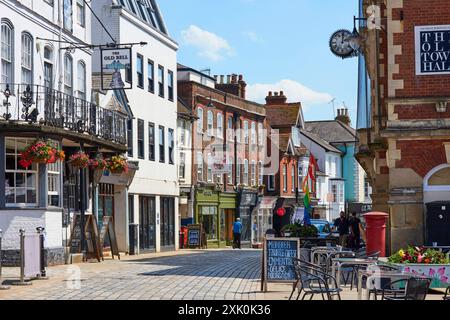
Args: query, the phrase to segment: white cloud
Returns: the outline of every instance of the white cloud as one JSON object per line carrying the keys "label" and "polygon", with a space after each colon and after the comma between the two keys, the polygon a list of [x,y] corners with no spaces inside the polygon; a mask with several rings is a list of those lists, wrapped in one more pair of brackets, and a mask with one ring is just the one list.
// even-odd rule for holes
{"label": "white cloud", "polygon": [[247,98],[257,102],[264,103],[267,95],[269,91],[275,92],[284,91],[284,93],[287,97],[289,102],[302,102],[303,107],[315,104],[328,104],[333,98],[330,94],[316,91],[307,87],[300,83],[292,80],[285,79],[273,84],[258,84],[248,85],[247,90]]}
{"label": "white cloud", "polygon": [[244,31],[242,34],[251,41],[255,43],[260,43],[264,42],[262,38],[257,35],[254,31]]}
{"label": "white cloud", "polygon": [[190,46],[194,47],[198,49],[198,55],[212,61],[218,61],[235,54],[234,50],[227,41],[223,38],[211,32],[202,29],[195,25],[191,25],[186,29],[181,32],[182,40],[184,44]]}

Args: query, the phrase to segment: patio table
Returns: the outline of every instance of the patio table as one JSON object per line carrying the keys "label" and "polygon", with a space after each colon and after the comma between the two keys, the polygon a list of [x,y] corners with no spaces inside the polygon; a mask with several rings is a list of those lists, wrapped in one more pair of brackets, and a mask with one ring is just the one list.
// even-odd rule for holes
{"label": "patio table", "polygon": [[335,276],[337,283],[337,288],[340,288],[340,283],[342,266],[367,266],[374,265],[378,262],[376,261],[378,260],[374,259],[352,258],[336,258],[332,259],[332,275]]}
{"label": "patio table", "polygon": [[[403,279],[406,281],[410,278],[423,278],[425,279],[429,277],[419,275],[411,273],[407,273],[399,271],[389,271],[377,270],[376,266],[372,266],[365,270],[358,270],[358,284],[357,288],[358,292],[358,300],[362,300],[362,281],[363,277],[367,277],[365,292],[365,296],[366,300],[369,300],[369,290],[375,288],[379,290],[383,289],[381,286],[381,279],[388,279],[389,282]],[[369,279],[375,279],[375,287],[371,287],[371,283],[369,283]]]}

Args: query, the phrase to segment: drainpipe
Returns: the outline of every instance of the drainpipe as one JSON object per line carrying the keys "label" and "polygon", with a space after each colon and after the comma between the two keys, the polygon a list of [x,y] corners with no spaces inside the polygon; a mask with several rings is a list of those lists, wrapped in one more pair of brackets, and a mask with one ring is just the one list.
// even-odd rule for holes
{"label": "drainpipe", "polygon": [[381,111],[380,90],[380,64],[378,60],[379,60],[380,52],[380,34],[378,28],[376,31],[376,56],[375,60],[376,64],[376,85],[375,87],[377,100],[378,120],[378,133],[380,132],[382,123],[381,116]]}
{"label": "drainpipe", "polygon": [[62,92],[63,78],[63,69],[64,71],[63,64],[63,58],[61,46],[62,36],[62,24],[63,26],[62,17],[62,13],[61,2],[63,1],[57,1],[58,3],[58,20],[59,32],[58,37],[59,41],[58,46],[59,46],[58,50],[59,68],[59,72],[58,89],[61,93]]}

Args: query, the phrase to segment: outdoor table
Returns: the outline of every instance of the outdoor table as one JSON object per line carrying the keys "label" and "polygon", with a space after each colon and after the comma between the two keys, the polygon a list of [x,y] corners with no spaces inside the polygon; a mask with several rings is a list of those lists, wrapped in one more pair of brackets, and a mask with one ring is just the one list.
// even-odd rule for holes
{"label": "outdoor table", "polygon": [[355,265],[364,266],[368,266],[373,265],[377,263],[377,259],[372,259],[352,258],[336,258],[332,259],[332,275],[336,277],[337,284],[337,288],[340,288],[340,283],[342,266],[346,265],[351,266],[357,266]]}
{"label": "outdoor table", "polygon": [[[389,271],[377,270],[375,265],[375,268],[370,270],[358,270],[358,284],[357,288],[358,292],[358,300],[362,300],[362,281],[363,277],[367,277],[367,279],[372,278],[385,279],[389,279],[389,282],[397,280],[405,279],[406,282],[410,278],[423,278],[425,279],[430,277],[428,277],[411,273],[407,273],[398,271]],[[365,290],[366,292],[365,298],[369,301],[369,290],[374,288],[369,288],[369,282],[367,281]],[[381,287],[375,289],[381,290]]]}
{"label": "outdoor table", "polygon": [[327,254],[327,258],[328,257],[330,253],[339,252],[343,250],[343,247],[339,246],[331,247],[333,246],[328,247],[322,246],[318,247],[312,247],[311,250],[311,262],[314,263],[316,256],[316,255]]}

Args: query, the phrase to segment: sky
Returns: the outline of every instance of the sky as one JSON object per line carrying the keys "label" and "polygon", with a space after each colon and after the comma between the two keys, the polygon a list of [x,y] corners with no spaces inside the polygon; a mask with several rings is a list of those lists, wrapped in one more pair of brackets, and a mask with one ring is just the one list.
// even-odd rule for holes
{"label": "sky", "polygon": [[357,0],[158,0],[159,5],[170,35],[179,44],[178,59],[179,63],[198,70],[210,69],[212,75],[242,74],[248,85],[247,99],[263,103],[268,91],[284,91],[290,102],[301,101],[306,121],[334,119],[334,112],[331,100],[335,99],[335,110],[345,103],[352,118],[352,125],[355,127],[357,95],[357,58],[342,60],[331,53],[328,43],[331,35],[338,29],[353,29],[353,16],[358,14]]}

